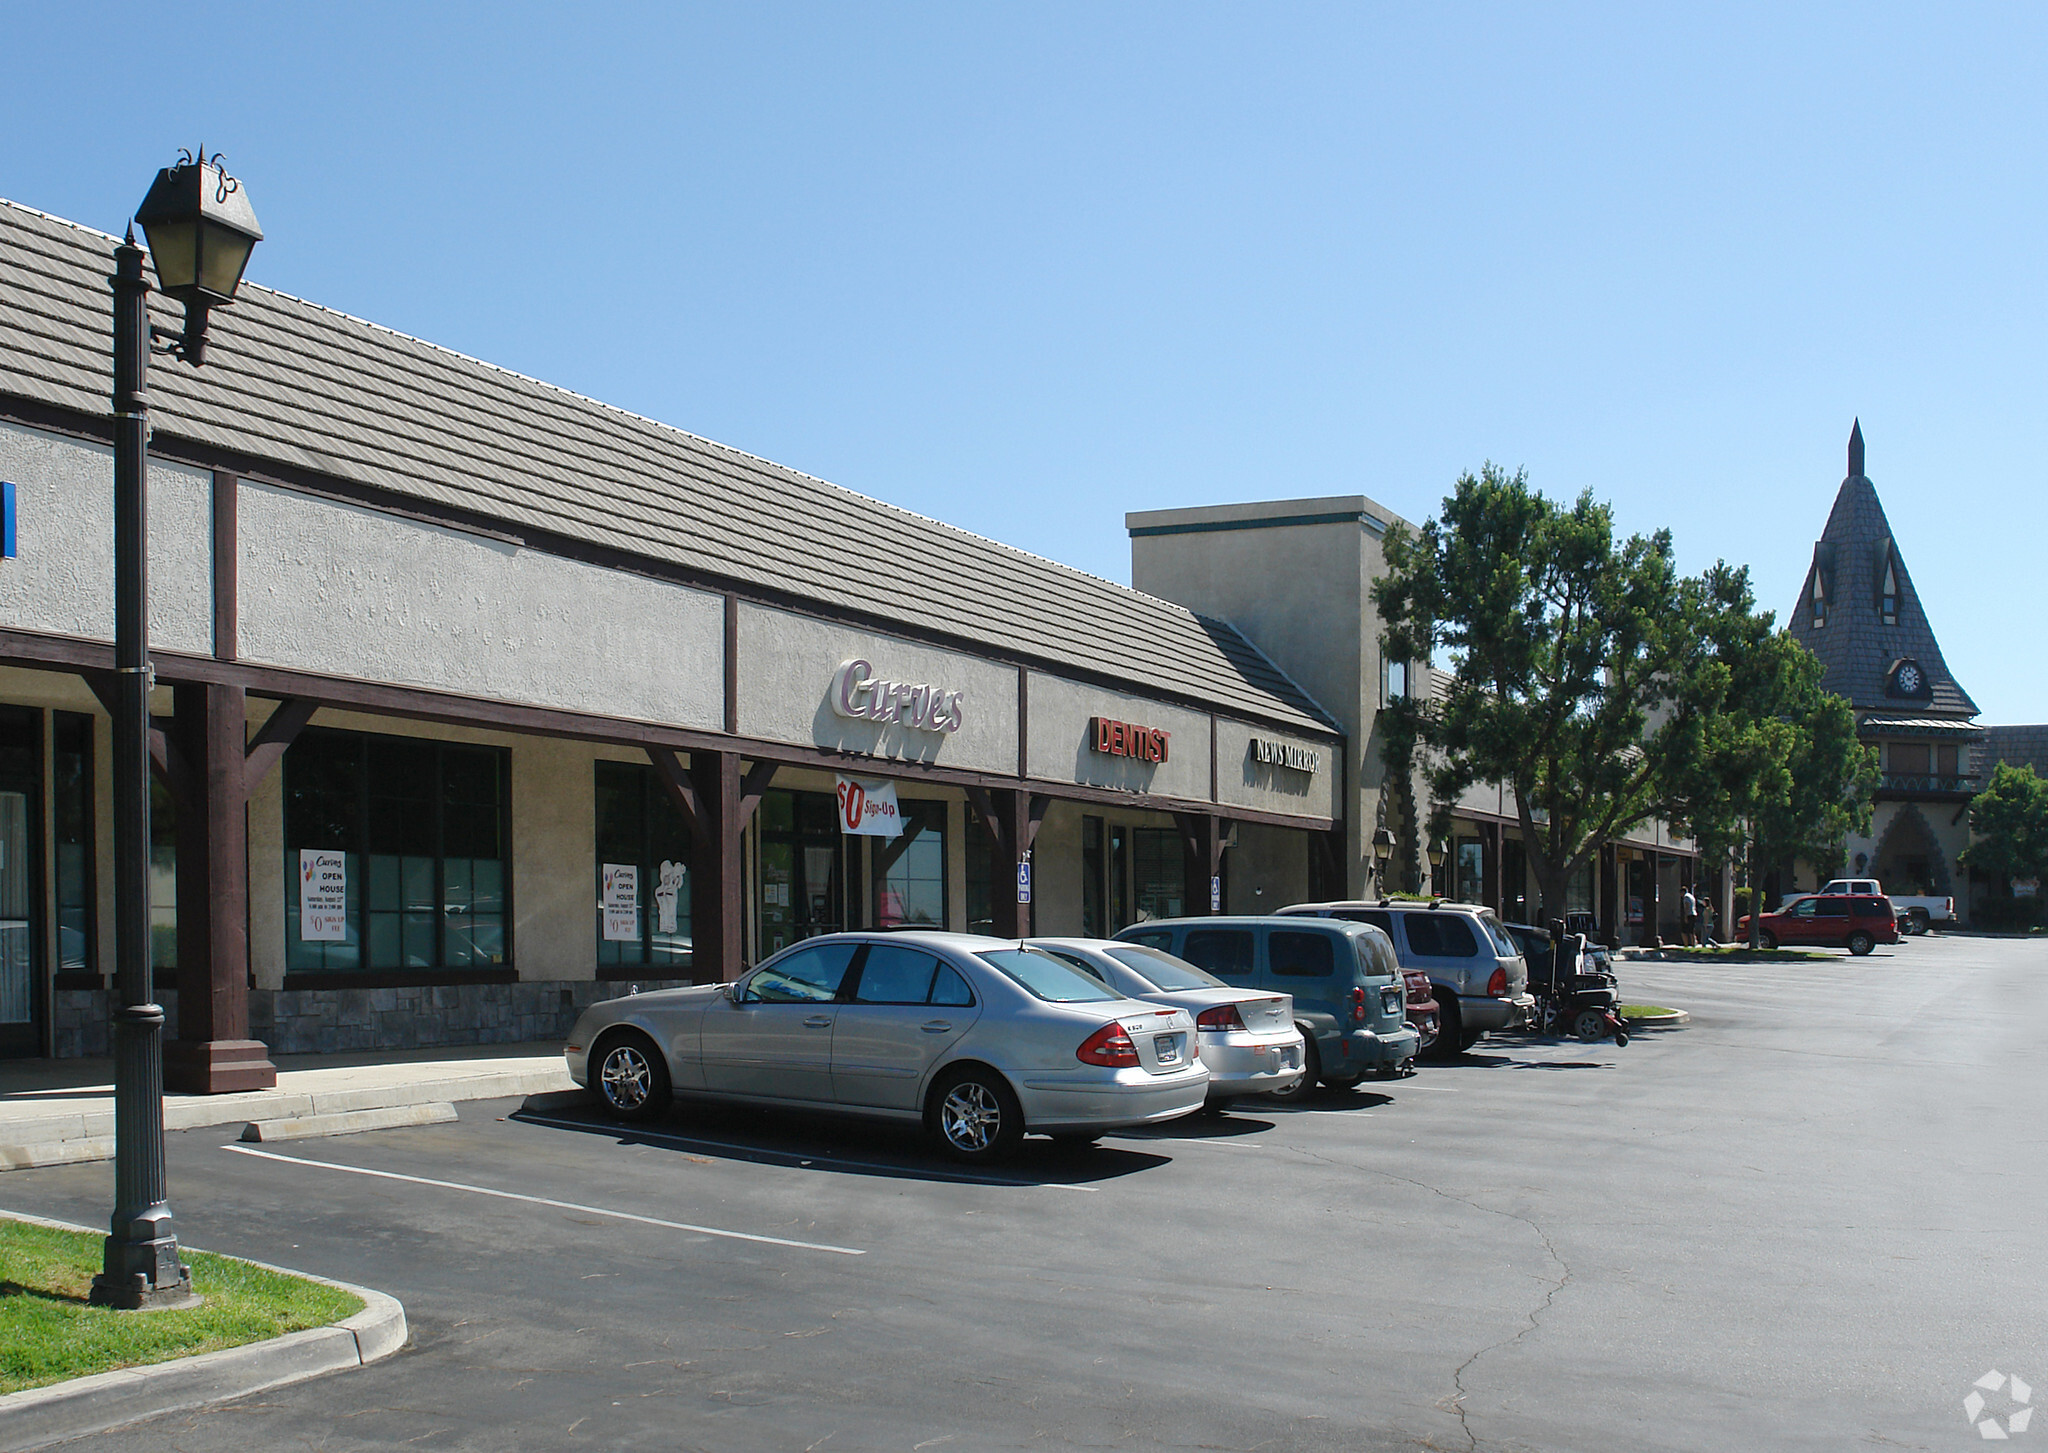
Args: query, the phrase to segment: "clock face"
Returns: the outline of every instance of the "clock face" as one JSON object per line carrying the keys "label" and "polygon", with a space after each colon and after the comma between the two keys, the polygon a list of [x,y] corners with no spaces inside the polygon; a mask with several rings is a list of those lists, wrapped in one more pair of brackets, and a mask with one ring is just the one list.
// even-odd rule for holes
{"label": "clock face", "polygon": [[1900,693],[1907,695],[1919,694],[1924,685],[1924,678],[1919,668],[1910,662],[1901,666],[1896,673],[1896,684]]}

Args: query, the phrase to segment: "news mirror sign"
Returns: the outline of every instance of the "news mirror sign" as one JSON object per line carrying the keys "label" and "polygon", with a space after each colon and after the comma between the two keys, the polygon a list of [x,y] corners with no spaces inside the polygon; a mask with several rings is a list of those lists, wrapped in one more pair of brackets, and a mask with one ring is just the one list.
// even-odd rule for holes
{"label": "news mirror sign", "polygon": [[1321,754],[1316,750],[1280,740],[1254,736],[1249,743],[1253,761],[1261,765],[1284,767],[1312,775],[1321,770]]}
{"label": "news mirror sign", "polygon": [[900,682],[877,678],[870,662],[858,658],[842,662],[834,676],[829,693],[829,704],[836,714],[847,719],[900,724],[919,730],[948,734],[961,730],[963,692],[925,683]]}
{"label": "news mirror sign", "polygon": [[841,776],[835,779],[840,828],[845,834],[896,838],[902,835],[902,817],[894,783],[889,781],[866,781]]}

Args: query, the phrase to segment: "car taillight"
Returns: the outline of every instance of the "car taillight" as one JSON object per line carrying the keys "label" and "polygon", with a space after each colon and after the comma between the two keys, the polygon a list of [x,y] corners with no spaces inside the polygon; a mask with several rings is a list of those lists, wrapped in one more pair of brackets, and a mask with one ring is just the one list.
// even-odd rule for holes
{"label": "car taillight", "polygon": [[1353,1024],[1364,1024],[1368,1018],[1366,991],[1361,987],[1354,987],[1351,991],[1351,1016]]}
{"label": "car taillight", "polygon": [[1196,1023],[1199,1030],[1220,1031],[1244,1031],[1246,1027],[1236,1005],[1223,1005],[1203,1010],[1197,1017]]}
{"label": "car taillight", "polygon": [[1488,995],[1494,997],[1506,997],[1508,990],[1508,978],[1504,968],[1496,968],[1488,983]]}
{"label": "car taillight", "polygon": [[1134,1067],[1140,1063],[1134,1043],[1120,1023],[1112,1022],[1101,1027],[1077,1048],[1077,1057],[1081,1062],[1106,1067]]}

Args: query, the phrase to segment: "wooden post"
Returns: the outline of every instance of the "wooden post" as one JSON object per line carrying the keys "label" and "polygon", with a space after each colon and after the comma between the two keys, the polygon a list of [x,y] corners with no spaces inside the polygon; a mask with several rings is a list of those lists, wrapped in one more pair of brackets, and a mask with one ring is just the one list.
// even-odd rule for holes
{"label": "wooden post", "polygon": [[171,778],[176,803],[178,975],[177,1037],[164,1045],[164,1087],[181,1092],[207,1094],[275,1087],[277,1075],[265,1045],[248,1037],[248,869],[246,835],[246,701],[241,687],[182,683],[174,688],[176,713],[172,727],[183,769]]}

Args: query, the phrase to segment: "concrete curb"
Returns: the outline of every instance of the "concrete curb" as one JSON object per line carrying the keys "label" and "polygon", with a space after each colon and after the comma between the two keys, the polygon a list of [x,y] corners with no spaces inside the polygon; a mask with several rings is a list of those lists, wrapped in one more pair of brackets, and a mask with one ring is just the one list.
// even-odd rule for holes
{"label": "concrete curb", "polygon": [[[0,1451],[20,1453],[171,1412],[200,1407],[375,1362],[403,1348],[409,1335],[403,1307],[395,1298],[370,1289],[243,1258],[232,1259],[342,1289],[364,1300],[364,1310],[340,1322],[234,1348],[86,1377],[0,1397]],[[6,1219],[95,1235],[94,1228],[7,1211]]]}
{"label": "concrete curb", "polygon": [[[165,1099],[164,1110],[166,1132],[242,1122],[264,1125],[266,1138],[305,1138],[268,1129],[274,1124],[298,1121],[348,1125],[347,1116],[404,1107],[521,1096],[560,1090],[571,1085],[565,1065],[557,1063],[546,1068],[460,1075],[440,1079],[299,1093],[260,1091],[215,1096]],[[113,1112],[96,1111],[11,1120],[0,1128],[9,1141],[0,1145],[0,1171],[114,1159]],[[350,1128],[305,1134],[351,1133]],[[396,1120],[393,1125],[436,1122]],[[351,1129],[380,1128],[365,1124]]]}
{"label": "concrete curb", "polygon": [[265,1143],[351,1134],[379,1129],[447,1123],[459,1119],[453,1103],[443,1101],[369,1109],[278,1120],[252,1121],[245,1124],[239,1138],[243,1142]]}
{"label": "concrete curb", "polygon": [[1687,1011],[1675,1010],[1665,1014],[1635,1017],[1627,1017],[1625,1021],[1631,1034],[1644,1030],[1657,1030],[1681,1027],[1691,1022],[1691,1016]]}

